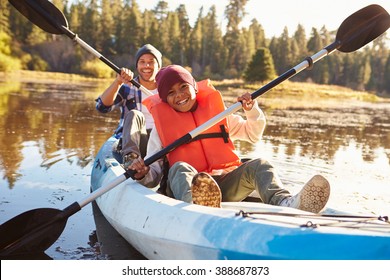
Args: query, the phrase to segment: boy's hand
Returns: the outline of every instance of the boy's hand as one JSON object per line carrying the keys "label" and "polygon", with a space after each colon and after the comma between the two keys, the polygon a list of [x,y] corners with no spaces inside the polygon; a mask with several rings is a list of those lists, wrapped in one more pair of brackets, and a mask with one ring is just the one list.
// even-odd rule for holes
{"label": "boy's hand", "polygon": [[243,109],[247,111],[250,111],[252,109],[255,102],[256,101],[252,100],[251,95],[250,93],[246,93],[241,96],[237,98],[237,101],[242,103]]}

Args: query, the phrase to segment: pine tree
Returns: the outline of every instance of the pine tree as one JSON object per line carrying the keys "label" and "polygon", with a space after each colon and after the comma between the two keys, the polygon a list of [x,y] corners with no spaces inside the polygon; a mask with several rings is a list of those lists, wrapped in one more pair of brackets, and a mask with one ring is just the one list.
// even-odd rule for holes
{"label": "pine tree", "polygon": [[9,2],[5,0],[0,0],[0,33],[2,32],[8,34],[6,35],[10,35],[9,23],[10,7]]}
{"label": "pine tree", "polygon": [[102,49],[101,28],[101,20],[100,15],[98,12],[99,5],[98,0],[90,0],[88,6],[87,4],[85,12],[80,19],[80,37],[86,42],[93,47],[99,51],[103,50]]}
{"label": "pine tree", "polygon": [[[130,64],[131,58],[139,47],[146,43],[151,43],[163,53],[164,64],[177,63],[192,68],[194,75],[199,77],[226,78],[240,78],[243,73],[249,77],[248,68],[259,48],[268,48],[272,56],[273,64],[278,73],[282,73],[309,55],[317,52],[329,43],[336,32],[328,32],[324,26],[319,33],[314,27],[307,40],[303,25],[299,25],[291,38],[286,27],[281,35],[269,39],[265,37],[265,32],[257,20],[253,19],[249,27],[239,27],[246,14],[245,7],[248,0],[229,0],[224,15],[227,20],[226,33],[222,34],[220,25],[217,21],[216,8],[212,5],[205,18],[201,7],[194,27],[190,26],[185,6],[181,4],[174,12],[169,10],[168,1],[159,1],[156,7],[141,12],[136,0],[52,0],[53,4],[63,12],[69,23],[70,29],[77,34],[85,41],[104,55],[123,65],[124,60]],[[79,46],[71,46],[71,41],[63,36],[54,36],[40,30],[5,0],[0,0],[0,31],[2,38],[1,48],[15,56],[21,57],[26,54],[37,57],[39,53],[54,70],[78,72],[84,61],[93,57]],[[314,66],[313,71],[305,71],[293,79],[313,81],[319,83],[335,84],[376,91],[389,91],[389,51],[385,35],[377,39],[364,50],[349,54],[335,53]],[[3,36],[4,32],[12,39],[12,48],[3,42],[11,42]]]}
{"label": "pine tree", "polygon": [[226,33],[224,37],[224,45],[228,52],[228,59],[227,63],[228,67],[226,74],[229,78],[240,77],[240,70],[245,69],[246,63],[241,59],[243,50],[245,46],[244,40],[241,38],[242,34],[241,30],[239,29],[239,25],[244,18],[246,14],[245,7],[247,0],[230,0],[225,10],[225,16],[228,20]]}
{"label": "pine tree", "polygon": [[370,58],[368,54],[364,54],[363,57],[360,69],[358,76],[358,80],[359,82],[357,86],[357,89],[361,90],[365,90],[368,83],[370,79],[372,70],[371,67],[370,62]]}
{"label": "pine tree", "polygon": [[219,27],[217,22],[217,18],[216,7],[213,5],[206,16],[203,20],[202,31],[203,35],[202,40],[202,63],[201,63],[203,71],[202,76],[206,78],[206,77],[213,78],[217,76],[216,74],[224,70],[220,67],[223,66],[223,55],[222,55],[224,47],[222,41],[222,32]]}
{"label": "pine tree", "polygon": [[153,10],[154,16],[157,20],[158,26],[157,25],[158,30],[157,41],[158,41],[157,45],[159,46],[159,50],[165,55],[163,56],[169,57],[170,51],[172,47],[171,46],[169,40],[169,24],[168,19],[169,9],[168,2],[164,1],[159,1],[156,6]]}
{"label": "pine tree", "polygon": [[203,7],[202,7],[199,12],[195,25],[191,32],[190,37],[190,42],[189,50],[188,54],[189,54],[188,60],[192,69],[192,73],[196,76],[201,75],[201,67],[200,62],[201,64],[202,44],[202,39],[203,35],[202,31],[203,25]]}
{"label": "pine tree", "polygon": [[176,64],[180,63],[181,56],[179,51],[177,50],[180,50],[180,33],[179,18],[177,12],[169,12],[167,18],[166,22],[167,26],[167,34],[166,47],[165,52],[167,56],[171,59],[172,63]]}
{"label": "pine tree", "polygon": [[154,10],[153,11],[158,21],[161,23],[167,18],[169,10],[168,9],[168,2],[164,1],[159,1],[156,6]]}
{"label": "pine tree", "polygon": [[252,19],[251,23],[249,27],[249,31],[248,32],[252,33],[252,34],[254,41],[255,49],[257,49],[261,47],[267,47],[265,33],[263,27],[258,22],[256,19]]}
{"label": "pine tree", "polygon": [[248,66],[245,72],[244,77],[245,81],[253,82],[257,81],[262,82],[273,79],[275,76],[275,71],[272,56],[268,48],[259,48],[256,52]]}
{"label": "pine tree", "polygon": [[385,66],[384,77],[384,91],[390,94],[390,53],[387,58],[387,61]]}
{"label": "pine tree", "polygon": [[[308,41],[307,46],[308,52],[312,53],[316,53],[323,48],[322,40],[320,34],[316,28],[312,28],[311,36]],[[315,82],[320,82],[321,76],[320,78],[320,73],[318,65],[315,65],[315,66],[311,71],[307,73],[309,78],[310,78]],[[348,73],[344,73],[345,75]]]}
{"label": "pine tree", "polygon": [[114,11],[115,5],[111,5],[113,4],[111,0],[102,0],[101,3],[101,20],[104,24],[103,23],[104,27],[102,30],[102,53],[104,56],[108,56],[115,53],[116,52],[114,48],[115,46],[115,22],[116,14]]}
{"label": "pine tree", "polygon": [[[291,59],[294,63],[294,64],[302,60],[310,54],[308,54],[307,45],[307,41],[305,28],[300,24],[298,24],[297,28],[292,38],[291,49]],[[308,72],[306,71],[300,73],[300,75],[293,76],[293,80],[299,81],[303,81],[307,79]]]}
{"label": "pine tree", "polygon": [[[145,11],[144,14],[145,27],[147,31],[147,36],[145,39],[145,43],[149,43],[156,47],[157,49],[162,50],[160,40],[159,24],[152,11]],[[168,59],[166,53],[162,53],[164,59]]]}
{"label": "pine tree", "polygon": [[387,36],[383,35],[374,40],[372,44],[371,53],[376,55],[371,55],[371,68],[372,70],[370,80],[367,86],[368,89],[373,90],[382,91],[384,87],[385,79],[384,77],[385,67],[387,60],[389,51],[386,47],[386,37]]}
{"label": "pine tree", "polygon": [[282,73],[292,67],[293,61],[292,63],[291,45],[291,41],[289,36],[289,32],[287,27],[285,27],[282,34],[278,39],[278,54],[280,55],[278,59],[278,64],[277,68],[279,73]]}
{"label": "pine tree", "polygon": [[[317,65],[315,71],[314,78],[317,83],[324,84],[329,84],[330,77],[329,76],[329,60],[324,60],[322,64]],[[320,31],[321,41],[321,46],[315,51],[317,52],[325,46],[329,45],[330,43],[330,35],[328,31],[325,26],[323,26]]]}
{"label": "pine tree", "polygon": [[39,27],[35,25],[34,24],[30,33],[27,37],[26,39],[26,43],[31,47],[47,41],[48,39],[48,33],[44,31]]}
{"label": "pine tree", "polygon": [[179,37],[179,47],[177,51],[179,52],[179,62],[177,62],[181,65],[187,65],[187,53],[189,46],[189,39],[191,28],[190,24],[189,23],[189,18],[186,10],[185,5],[181,4],[176,10],[179,20],[179,26],[180,30]]}

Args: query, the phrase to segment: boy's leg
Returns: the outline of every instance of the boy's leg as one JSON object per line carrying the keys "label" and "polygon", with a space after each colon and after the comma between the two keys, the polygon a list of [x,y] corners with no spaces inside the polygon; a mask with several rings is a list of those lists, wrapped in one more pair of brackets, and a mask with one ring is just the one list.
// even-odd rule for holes
{"label": "boy's leg", "polygon": [[263,203],[277,205],[285,198],[291,195],[286,189],[283,189],[283,185],[275,171],[273,166],[267,161],[259,159],[255,159],[244,163],[236,169],[225,175],[215,177],[217,182],[221,189],[222,195],[222,201],[240,201],[246,198],[253,190],[257,190]]}

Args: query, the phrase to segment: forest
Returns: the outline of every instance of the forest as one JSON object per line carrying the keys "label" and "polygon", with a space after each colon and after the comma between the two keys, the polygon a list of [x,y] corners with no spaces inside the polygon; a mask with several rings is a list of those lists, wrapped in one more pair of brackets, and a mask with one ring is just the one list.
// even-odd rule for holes
{"label": "forest", "polygon": [[[308,34],[302,25],[298,25],[292,32],[286,26],[281,35],[267,38],[260,20],[252,19],[250,26],[240,27],[246,15],[246,5],[249,0],[230,0],[224,10],[224,14],[227,24],[222,28],[218,22],[215,5],[208,10],[200,9],[195,23],[191,26],[187,12],[187,8],[183,3],[177,7],[169,7],[169,1],[159,1],[155,7],[141,11],[136,0],[53,0],[52,2],[64,15],[68,22],[69,28],[87,43],[118,66],[134,69],[134,56],[138,48],[148,42],[159,49],[163,55],[163,65],[178,64],[188,67],[197,79],[208,78],[215,80],[234,79],[243,79],[248,82],[263,82],[283,73],[307,57],[317,52],[334,41],[337,30],[327,30],[325,25],[319,30],[313,27]],[[99,78],[106,78],[115,75],[111,69],[75,44],[66,36],[47,33],[27,20],[6,0],[0,0],[0,73],[20,69],[82,74]],[[315,65],[313,71],[305,71],[291,80],[344,86],[359,90],[365,90],[378,94],[390,93],[390,54],[387,32],[372,43],[358,51],[348,54],[337,52]]]}

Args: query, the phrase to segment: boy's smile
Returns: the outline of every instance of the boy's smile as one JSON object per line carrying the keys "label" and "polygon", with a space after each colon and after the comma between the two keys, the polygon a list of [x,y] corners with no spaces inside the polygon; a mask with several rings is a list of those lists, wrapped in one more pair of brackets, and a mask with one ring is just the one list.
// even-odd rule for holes
{"label": "boy's smile", "polygon": [[187,83],[176,83],[171,89],[168,94],[167,98],[167,102],[171,107],[177,111],[182,112],[187,112],[191,110],[193,108],[196,103],[196,92],[193,86]]}

